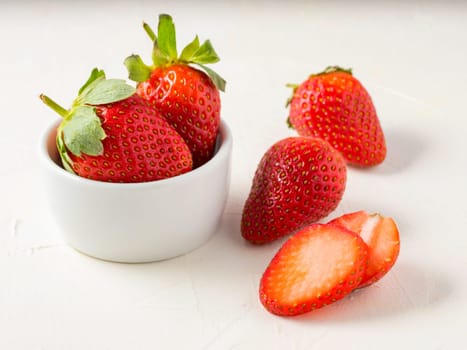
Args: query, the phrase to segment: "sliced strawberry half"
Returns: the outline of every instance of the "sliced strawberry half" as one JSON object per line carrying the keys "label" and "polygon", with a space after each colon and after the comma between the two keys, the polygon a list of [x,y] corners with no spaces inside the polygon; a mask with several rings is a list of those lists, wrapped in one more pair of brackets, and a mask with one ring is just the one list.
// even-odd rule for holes
{"label": "sliced strawberry half", "polygon": [[364,211],[359,211],[346,214],[331,221],[330,224],[339,225],[361,236],[369,248],[369,264],[359,287],[365,287],[381,279],[392,267],[396,261],[399,254],[400,244],[399,232],[395,222],[392,218],[383,216],[379,214],[370,214]]}
{"label": "sliced strawberry half", "polygon": [[285,316],[292,316],[302,314],[317,309],[334,302],[342,298],[358,287],[363,277],[368,261],[368,247],[360,236],[340,226],[332,225],[313,224],[301,230],[287,240],[274,257],[266,269],[261,279],[259,292],[261,302],[267,310],[274,314]]}

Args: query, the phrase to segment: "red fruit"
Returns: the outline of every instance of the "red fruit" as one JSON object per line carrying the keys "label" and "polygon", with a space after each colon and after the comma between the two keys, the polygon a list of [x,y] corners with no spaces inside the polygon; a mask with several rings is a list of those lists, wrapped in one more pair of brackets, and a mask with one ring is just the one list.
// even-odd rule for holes
{"label": "red fruit", "polygon": [[156,108],[187,142],[192,153],[195,166],[201,165],[208,161],[213,156],[215,143],[220,122],[220,100],[219,93],[209,77],[204,73],[187,65],[176,64],[166,67],[159,67],[153,70],[149,79],[137,85],[137,94],[152,103]]}
{"label": "red fruit", "polygon": [[[153,41],[154,47],[152,57],[154,63],[150,66],[145,65],[138,55],[129,56],[125,61],[131,79],[138,82],[137,93],[154,105],[157,109],[185,140],[192,152],[194,167],[200,166],[209,160],[214,155],[216,139],[220,123],[220,111],[221,105],[219,90],[224,91],[225,81],[204,64],[220,61],[209,40],[200,45],[198,37],[185,47],[179,57],[177,52],[175,27],[170,16],[164,14],[159,16],[158,32],[157,36],[148,25],[144,23],[144,28]],[[194,64],[206,72],[204,72],[189,65]]]}
{"label": "red fruit", "polygon": [[160,116],[152,105],[134,93],[134,89],[119,80],[106,80],[103,72],[95,69],[87,83],[83,87],[70,110],[65,110],[47,97],[41,94],[41,99],[64,118],[57,131],[57,145],[64,167],[71,172],[90,179],[111,182],[140,182],[158,180],[182,174],[192,169],[192,157],[187,145],[181,136]]}
{"label": "red fruit", "polygon": [[103,141],[104,152],[98,156],[91,156],[84,154],[77,156],[70,154],[73,169],[78,175],[97,180],[115,182],[140,182],[156,180],[172,177],[190,171],[192,164],[191,154],[185,142],[180,136],[155,110],[149,103],[135,95],[124,100],[104,106],[97,106],[97,114],[101,120],[102,126],[107,136]]}
{"label": "red fruit", "polygon": [[328,141],[331,145],[342,153],[344,157],[350,164],[362,166],[372,166],[382,163],[386,156],[386,149],[385,138],[371,98],[367,91],[363,86],[352,74],[350,70],[345,70],[338,67],[328,67],[324,72],[312,75],[300,85],[295,87],[293,95],[289,101],[290,107],[288,122],[301,136],[313,136],[322,138]]}
{"label": "red fruit", "polygon": [[365,242],[369,247],[369,264],[359,287],[365,287],[381,279],[393,266],[399,254],[400,244],[399,232],[395,222],[392,218],[382,216],[379,214],[369,214],[364,211],[360,211],[344,215],[331,221],[330,224],[338,225],[343,227],[360,235]]}
{"label": "red fruit", "polygon": [[275,314],[285,316],[292,316],[302,314],[322,307],[341,299],[355,289],[360,283],[368,261],[368,247],[359,236],[339,226],[314,224],[300,231],[287,240],[274,257],[265,271],[261,279],[259,291],[261,302],[267,310]]}
{"label": "red fruit", "polygon": [[253,243],[265,243],[292,233],[306,225],[316,221],[326,216],[337,207],[344,193],[346,181],[346,167],[345,162],[340,153],[335,150],[324,140],[308,137],[291,137],[282,140],[273,145],[263,156],[256,171],[250,193],[243,208],[241,227],[242,236],[247,240]]}

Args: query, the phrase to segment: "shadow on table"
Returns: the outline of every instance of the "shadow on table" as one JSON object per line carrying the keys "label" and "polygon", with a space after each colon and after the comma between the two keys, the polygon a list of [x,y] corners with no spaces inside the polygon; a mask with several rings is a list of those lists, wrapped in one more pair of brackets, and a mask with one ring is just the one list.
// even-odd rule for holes
{"label": "shadow on table", "polygon": [[302,316],[291,318],[294,322],[328,322],[332,323],[347,322],[367,322],[373,320],[395,317],[408,314],[428,308],[436,308],[447,300],[453,291],[453,286],[446,276],[437,271],[424,271],[420,266],[396,263],[396,267],[379,281],[368,287],[355,291],[336,303]]}
{"label": "shadow on table", "polygon": [[391,128],[386,130],[385,129],[385,134],[387,150],[387,155],[385,160],[379,165],[374,167],[366,168],[352,167],[351,170],[370,172],[368,171],[384,174],[392,174],[404,171],[413,166],[421,156],[429,150],[430,144],[429,140],[424,139],[423,135],[415,133],[409,130]]}

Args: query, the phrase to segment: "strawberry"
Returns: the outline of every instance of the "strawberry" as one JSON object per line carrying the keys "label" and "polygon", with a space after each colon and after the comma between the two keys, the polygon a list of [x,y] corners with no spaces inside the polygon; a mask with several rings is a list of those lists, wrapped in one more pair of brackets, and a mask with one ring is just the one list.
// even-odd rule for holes
{"label": "strawberry", "polygon": [[242,236],[247,240],[253,243],[265,243],[289,234],[304,226],[320,219],[326,216],[337,207],[344,193],[346,181],[346,164],[340,153],[335,150],[325,141],[321,139],[308,137],[289,137],[274,144],[263,156],[256,171],[250,192],[243,209],[241,225]]}
{"label": "strawberry", "polygon": [[284,316],[292,316],[302,314],[322,307],[341,299],[355,289],[359,284],[365,271],[368,260],[368,247],[358,235],[340,226],[332,225],[312,224],[299,231],[285,242],[268,265],[261,279],[259,291],[260,299],[265,308],[272,313]]}
{"label": "strawberry", "polygon": [[192,157],[187,145],[182,138],[148,102],[135,94],[135,89],[121,80],[105,78],[105,72],[94,68],[89,79],[80,90],[70,109],[66,110],[45,95],[40,96],[42,101],[64,118],[57,130],[56,142],[64,168],[77,175],[91,179],[110,182],[142,182],[163,179],[184,173],[192,169]]}
{"label": "strawberry", "polygon": [[399,231],[393,219],[379,214],[368,214],[365,210],[352,213],[346,214],[331,221],[330,224],[338,225],[359,234],[369,247],[369,264],[359,287],[365,287],[381,279],[393,266],[399,254],[400,244]]}
{"label": "strawberry", "polygon": [[[208,39],[200,46],[198,36],[184,48],[179,57],[177,52],[175,34],[175,27],[170,16],[164,14],[159,16],[158,32],[157,36],[148,25],[144,23],[144,28],[153,41],[154,45],[152,54],[153,62],[151,66],[145,65],[139,55],[132,55],[126,58],[124,62],[128,70],[130,79],[137,82],[137,94],[152,103],[157,109],[185,140],[192,152],[194,167],[198,167],[205,163],[213,156],[220,120],[220,109],[221,105],[219,90],[224,91],[226,82],[216,73],[204,64],[219,62],[219,58]],[[204,71],[192,67],[193,63]]]}
{"label": "strawberry", "polygon": [[344,157],[350,164],[367,167],[382,163],[386,156],[386,149],[385,138],[370,95],[360,82],[352,75],[351,71],[337,67],[328,67],[324,72],[311,75],[301,85],[288,85],[294,88],[293,96],[287,103],[290,107],[288,122],[290,126],[296,129],[299,135],[320,137],[328,141],[331,145],[342,153]]}

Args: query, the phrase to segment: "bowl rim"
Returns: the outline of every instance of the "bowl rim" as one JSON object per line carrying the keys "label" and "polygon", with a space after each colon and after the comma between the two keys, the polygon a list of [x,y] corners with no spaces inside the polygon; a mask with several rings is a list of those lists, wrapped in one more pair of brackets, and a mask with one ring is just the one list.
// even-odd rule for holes
{"label": "bowl rim", "polygon": [[233,142],[231,130],[225,121],[221,118],[219,128],[219,146],[213,157],[207,162],[199,167],[185,173],[169,178],[151,181],[131,183],[127,183],[107,182],[85,178],[72,173],[55,163],[50,156],[48,146],[49,138],[59,125],[62,120],[56,120],[49,125],[42,134],[40,140],[40,158],[42,158],[42,163],[51,171],[58,176],[64,177],[78,185],[104,188],[127,189],[141,189],[171,186],[180,183],[188,182],[205,174],[210,172],[212,168],[215,168],[219,162],[230,156]]}

